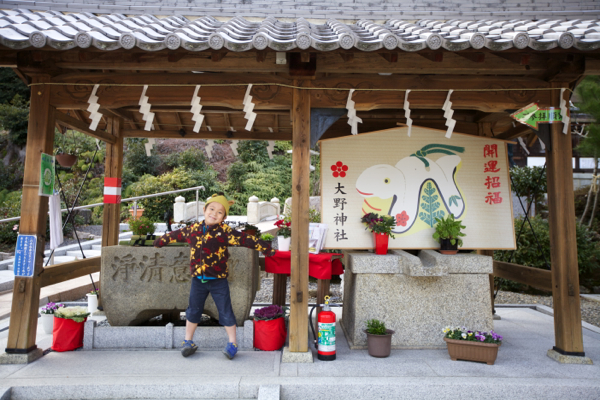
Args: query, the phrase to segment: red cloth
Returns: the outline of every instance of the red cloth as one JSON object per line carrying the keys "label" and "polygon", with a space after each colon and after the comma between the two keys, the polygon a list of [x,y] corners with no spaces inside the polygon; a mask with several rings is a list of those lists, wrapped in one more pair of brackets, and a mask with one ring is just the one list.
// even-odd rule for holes
{"label": "red cloth", "polygon": [[69,351],[74,350],[83,346],[84,324],[86,322],[76,322],[70,319],[60,318],[55,317],[54,320],[52,350],[59,352]]}
{"label": "red cloth", "polygon": [[260,350],[267,351],[273,351],[281,349],[285,343],[285,340],[287,335],[284,318],[282,317],[266,321],[262,320],[254,320],[254,347]]}
{"label": "red cloth", "polygon": [[[340,256],[340,254],[332,253],[323,253],[319,254],[309,254],[309,276],[319,279],[331,279],[331,274],[339,275],[344,273],[343,266],[340,260],[338,259],[331,260],[332,256]],[[265,269],[267,273],[290,274],[291,264],[291,251],[276,251],[274,256],[265,258]]]}

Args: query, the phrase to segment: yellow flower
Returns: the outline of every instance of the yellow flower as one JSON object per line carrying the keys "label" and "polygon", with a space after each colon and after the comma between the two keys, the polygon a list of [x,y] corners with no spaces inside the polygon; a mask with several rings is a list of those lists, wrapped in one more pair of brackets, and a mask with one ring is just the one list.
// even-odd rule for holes
{"label": "yellow flower", "polygon": [[468,336],[472,336],[473,335],[472,331],[471,333],[468,333]]}

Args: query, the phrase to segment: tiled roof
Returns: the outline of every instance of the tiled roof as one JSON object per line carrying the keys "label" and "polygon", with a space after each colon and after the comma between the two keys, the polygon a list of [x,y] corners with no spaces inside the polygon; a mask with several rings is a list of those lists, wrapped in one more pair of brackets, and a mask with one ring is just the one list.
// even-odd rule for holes
{"label": "tiled roof", "polygon": [[513,48],[522,49],[529,47],[535,50],[546,50],[558,47],[567,49],[573,47],[580,50],[594,50],[600,48],[600,21],[576,19],[538,20],[451,20],[447,21],[423,20],[414,23],[392,18],[381,24],[362,19],[353,24],[346,24],[332,18],[323,24],[314,24],[301,17],[292,22],[282,22],[269,17],[259,22],[251,22],[237,16],[224,23],[208,15],[192,21],[182,16],[157,17],[150,15],[127,17],[122,14],[95,15],[90,13],[63,14],[57,11],[35,12],[15,8],[15,10],[0,10],[0,44],[13,49],[49,46],[56,49],[86,48],[93,46],[101,50],[130,49],[135,47],[148,51],[182,48],[191,51],[227,49],[236,52],[269,49],[277,51],[306,50],[329,51],[339,49],[370,51],[382,49],[410,51],[446,49],[452,51],[487,48],[496,51]]}
{"label": "tiled roof", "polygon": [[73,13],[87,12],[104,14],[119,13],[127,15],[136,15],[149,14],[165,16],[180,15],[191,17],[210,15],[219,19],[238,17],[263,19],[269,16],[280,19],[305,18],[321,24],[329,19],[336,19],[350,24],[362,18],[382,22],[389,18],[400,18],[411,21],[423,19],[432,19],[447,20],[455,18],[472,19],[524,19],[573,18],[600,19],[600,5],[598,0],[417,0],[229,0],[43,0],[0,0],[1,8],[24,8],[38,10],[52,10]]}

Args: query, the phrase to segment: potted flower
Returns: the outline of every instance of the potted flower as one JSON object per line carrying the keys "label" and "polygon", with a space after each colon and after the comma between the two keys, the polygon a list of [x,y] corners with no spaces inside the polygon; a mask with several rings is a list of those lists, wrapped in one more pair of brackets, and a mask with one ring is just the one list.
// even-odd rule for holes
{"label": "potted flower", "polygon": [[66,144],[65,132],[61,132],[62,136],[62,144],[57,147],[54,152],[56,160],[62,167],[69,168],[73,166],[77,160],[78,156],[77,157],[78,148],[76,148],[76,142],[74,131],[72,129],[73,137],[73,146]]}
{"label": "potted flower", "polygon": [[268,233],[267,233],[260,235],[260,239],[264,241],[269,242],[273,241],[274,237],[274,236]]}
{"label": "potted flower", "polygon": [[83,346],[84,323],[89,315],[87,307],[69,307],[59,308],[54,312],[55,320],[53,333],[52,350],[60,352],[74,350]]}
{"label": "potted flower", "polygon": [[459,238],[467,235],[461,232],[461,230],[466,228],[459,220],[455,220],[453,214],[449,214],[444,218],[435,218],[436,222],[435,231],[433,234],[433,238],[440,241],[440,252],[443,254],[457,254],[459,245],[461,248],[464,242]]}
{"label": "potted flower", "polygon": [[91,291],[86,295],[88,300],[88,311],[91,315],[92,314],[97,311],[98,307],[98,303],[99,289],[95,289]]}
{"label": "potted flower", "polygon": [[143,206],[139,205],[132,205],[129,210],[129,211],[133,218],[134,219],[140,218],[143,214],[144,211]]}
{"label": "potted flower", "polygon": [[498,349],[502,341],[502,336],[493,331],[488,332],[472,331],[464,327],[460,328],[447,327],[442,330],[445,335],[444,340],[447,344],[448,352],[451,360],[455,361],[459,359],[470,361],[484,362],[489,365],[493,365],[497,357]]}
{"label": "potted flower", "polygon": [[374,233],[375,249],[375,253],[379,255],[383,255],[387,254],[389,239],[388,237],[395,238],[391,230],[396,227],[396,221],[394,216],[384,215],[381,216],[375,213],[367,213],[360,219],[366,226],[365,230],[369,230]]}
{"label": "potted flower", "polygon": [[243,232],[247,233],[247,234],[252,236],[257,237],[259,236],[260,232],[259,228],[251,224],[245,224],[243,230]]}
{"label": "potted flower", "polygon": [[44,306],[40,310],[41,317],[40,317],[43,329],[46,334],[52,334],[53,330],[54,320],[54,314],[57,309],[65,306],[60,303],[49,302]]}
{"label": "potted flower", "polygon": [[275,224],[276,227],[279,228],[277,232],[278,244],[278,251],[290,251],[291,233],[291,222],[285,218],[277,221]]}
{"label": "potted flower", "polygon": [[254,348],[265,351],[272,351],[281,349],[285,343],[287,334],[285,322],[285,313],[288,308],[277,305],[272,305],[262,308],[256,309],[254,313]]}
{"label": "potted flower", "polygon": [[156,229],[153,221],[146,217],[142,216],[136,219],[131,218],[127,221],[132,232],[131,240],[132,240],[134,246],[141,245],[145,245],[147,240],[154,240],[157,238],[153,235]]}
{"label": "potted flower", "polygon": [[389,356],[391,352],[391,338],[395,331],[386,328],[385,323],[376,319],[372,319],[367,321],[366,320],[367,328],[365,331],[367,338],[368,354],[373,357],[384,358]]}

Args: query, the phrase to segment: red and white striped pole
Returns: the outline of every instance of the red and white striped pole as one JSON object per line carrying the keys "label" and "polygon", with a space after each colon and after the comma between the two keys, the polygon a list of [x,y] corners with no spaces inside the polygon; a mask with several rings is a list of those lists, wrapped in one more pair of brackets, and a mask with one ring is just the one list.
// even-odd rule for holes
{"label": "red and white striped pole", "polygon": [[121,203],[121,178],[105,177],[104,182],[104,204],[117,204]]}

